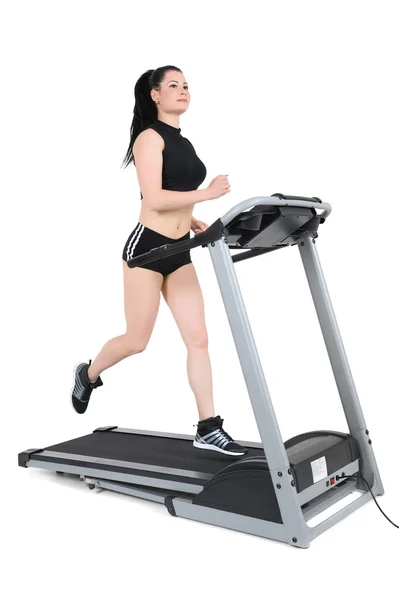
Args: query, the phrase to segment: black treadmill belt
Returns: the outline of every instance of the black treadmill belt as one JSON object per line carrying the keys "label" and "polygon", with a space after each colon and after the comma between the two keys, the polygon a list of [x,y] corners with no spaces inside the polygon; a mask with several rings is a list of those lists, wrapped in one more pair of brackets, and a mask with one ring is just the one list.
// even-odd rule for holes
{"label": "black treadmill belt", "polygon": [[[45,448],[44,450],[79,455],[144,464],[155,465],[162,467],[186,470],[214,474],[231,462],[243,458],[226,455],[213,451],[209,451],[195,448],[191,440],[187,440],[111,431],[100,431]],[[265,456],[262,448],[250,448],[245,456]]]}

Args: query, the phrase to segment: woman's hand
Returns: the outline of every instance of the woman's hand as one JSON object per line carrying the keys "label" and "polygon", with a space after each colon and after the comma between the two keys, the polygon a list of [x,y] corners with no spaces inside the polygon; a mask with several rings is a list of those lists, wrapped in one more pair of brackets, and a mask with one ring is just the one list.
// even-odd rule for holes
{"label": "woman's hand", "polygon": [[228,175],[221,175],[221,174],[214,178],[206,189],[208,190],[210,200],[218,198],[230,192],[230,184],[228,180]]}
{"label": "woman's hand", "polygon": [[192,217],[191,222],[191,230],[196,234],[203,232],[207,227],[208,229],[208,224],[196,219],[195,217]]}

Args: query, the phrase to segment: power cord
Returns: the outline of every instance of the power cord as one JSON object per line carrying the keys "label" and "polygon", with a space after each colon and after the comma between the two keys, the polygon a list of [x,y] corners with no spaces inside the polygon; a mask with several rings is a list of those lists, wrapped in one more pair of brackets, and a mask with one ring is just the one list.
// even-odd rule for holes
{"label": "power cord", "polygon": [[387,520],[395,527],[399,529],[399,525],[395,524],[384,512],[379,505],[366,479],[362,476],[358,475],[354,475],[348,476],[343,473],[341,476],[337,474],[336,479],[337,481],[344,478],[351,479],[357,478],[361,479],[366,483],[367,487],[371,494],[378,508]]}

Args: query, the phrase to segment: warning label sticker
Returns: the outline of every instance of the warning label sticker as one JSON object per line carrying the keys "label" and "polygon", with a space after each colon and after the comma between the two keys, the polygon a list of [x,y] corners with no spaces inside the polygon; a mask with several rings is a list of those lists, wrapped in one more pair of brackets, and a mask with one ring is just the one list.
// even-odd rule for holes
{"label": "warning label sticker", "polygon": [[311,465],[313,477],[313,482],[315,483],[327,477],[328,474],[327,469],[327,465],[326,461],[325,456],[318,458],[310,463]]}

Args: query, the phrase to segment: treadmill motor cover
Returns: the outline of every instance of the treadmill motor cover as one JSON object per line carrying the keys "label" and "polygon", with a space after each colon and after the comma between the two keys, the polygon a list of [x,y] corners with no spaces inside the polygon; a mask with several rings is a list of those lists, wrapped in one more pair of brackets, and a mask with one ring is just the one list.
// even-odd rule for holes
{"label": "treadmill motor cover", "polygon": [[[278,523],[283,523],[281,516],[273,483],[266,459],[262,457],[249,457],[236,461],[220,471],[206,483],[203,490],[193,498],[193,503],[200,505],[253,517]],[[315,431],[299,435],[284,443],[292,472],[291,476],[298,493],[323,479],[328,480],[329,475],[360,458],[358,446],[355,440],[348,434],[329,431]]]}

